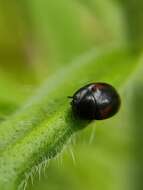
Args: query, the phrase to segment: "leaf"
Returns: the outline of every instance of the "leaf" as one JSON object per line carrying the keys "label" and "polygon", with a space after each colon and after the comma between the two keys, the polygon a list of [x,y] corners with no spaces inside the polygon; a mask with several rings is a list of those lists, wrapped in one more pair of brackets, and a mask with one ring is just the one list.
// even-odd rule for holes
{"label": "leaf", "polygon": [[73,94],[73,92],[81,86],[92,81],[106,81],[118,87],[127,80],[130,74],[132,74],[133,70],[136,66],[134,59],[137,60],[125,51],[119,49],[109,50],[106,49],[101,52],[98,52],[94,49],[79,58],[67,67],[62,69],[47,81],[43,87],[39,91],[36,96],[30,99],[29,102],[14,115],[10,117],[7,121],[1,124],[0,129],[0,148],[1,152],[0,163],[0,188],[4,190],[12,189],[13,190],[17,188],[23,180],[26,174],[30,172],[31,169],[39,164],[46,159],[50,159],[60,151],[73,133],[89,124],[89,122],[81,121],[73,117],[67,96]]}
{"label": "leaf", "polygon": [[[46,171],[46,174],[41,174],[41,178],[40,182],[34,175],[35,180],[34,185],[29,185],[27,190],[46,190],[47,188],[55,190],[61,190],[65,189],[74,190],[88,190],[86,189],[95,190],[95,189],[102,190],[104,189],[109,190],[121,190],[135,189],[140,190],[143,186],[142,182],[143,162],[142,164],[143,155],[142,146],[143,142],[142,137],[143,123],[142,119],[143,107],[142,89],[143,85],[143,79],[142,75],[143,69],[142,60],[142,55],[140,60],[136,62],[137,64],[131,75],[128,75],[127,80],[122,83],[120,87],[120,91],[122,102],[122,106],[119,114],[111,119],[100,122],[95,122],[88,128],[81,133],[76,138],[76,143],[75,143],[67,148],[67,152],[59,156],[59,158],[51,162]],[[75,155],[75,164],[70,155],[70,151],[71,147]],[[90,136],[94,136],[89,145]]]}

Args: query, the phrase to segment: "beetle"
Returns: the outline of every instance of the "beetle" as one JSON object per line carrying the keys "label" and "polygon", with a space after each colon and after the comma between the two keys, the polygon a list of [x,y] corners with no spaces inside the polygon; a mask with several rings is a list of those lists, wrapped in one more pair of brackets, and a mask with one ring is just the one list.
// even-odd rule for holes
{"label": "beetle", "polygon": [[82,119],[89,120],[101,120],[106,119],[111,117],[117,113],[120,107],[121,103],[120,97],[118,93],[115,88],[111,85],[106,83],[100,82],[96,82],[98,83],[91,83],[84,86],[75,92],[73,96],[68,98],[72,98],[72,100],[71,104],[74,115],[77,116]]}

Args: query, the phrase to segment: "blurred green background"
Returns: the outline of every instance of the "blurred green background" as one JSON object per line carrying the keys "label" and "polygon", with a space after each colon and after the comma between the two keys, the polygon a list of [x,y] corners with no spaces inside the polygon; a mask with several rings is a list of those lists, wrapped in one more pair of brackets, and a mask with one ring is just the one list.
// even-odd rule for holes
{"label": "blurred green background", "polygon": [[[102,122],[93,123],[91,127],[76,135],[71,143],[67,146],[66,150],[55,159],[51,161],[44,171],[42,170],[40,176],[40,181],[38,171],[33,177],[34,185],[29,178],[27,190],[120,190],[143,190],[142,180],[143,176],[143,153],[142,149],[143,141],[143,121],[142,117],[143,113],[143,63],[142,55],[143,33],[143,4],[142,0],[62,0],[59,1],[55,0],[22,0],[18,1],[14,0],[2,0],[0,3],[0,121],[6,120],[9,115],[13,113],[31,96],[32,96],[39,85],[58,70],[70,64],[80,56],[93,49],[103,49],[108,46],[124,48],[128,49],[130,60],[134,60],[134,68],[131,76],[127,76],[127,80],[121,83],[119,90],[122,97],[122,108],[119,114],[113,119]],[[122,60],[121,55],[116,54],[111,61]],[[109,60],[105,60],[104,66],[109,69],[108,64]],[[99,76],[102,72],[99,62]],[[122,76],[123,67],[120,74]],[[118,69],[114,71],[118,74]]]}

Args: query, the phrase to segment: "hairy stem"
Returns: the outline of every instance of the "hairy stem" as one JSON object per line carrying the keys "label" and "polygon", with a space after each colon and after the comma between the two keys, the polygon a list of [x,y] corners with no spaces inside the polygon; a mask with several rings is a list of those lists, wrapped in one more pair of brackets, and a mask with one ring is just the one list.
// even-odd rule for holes
{"label": "hairy stem", "polygon": [[[64,68],[53,76],[41,87],[36,96],[32,97],[18,112],[0,125],[0,151],[1,149],[0,158],[0,189],[5,190],[16,190],[25,177],[25,173],[30,172],[31,168],[41,163],[45,159],[50,159],[56,155],[63,147],[74,132],[87,126],[89,122],[82,121],[74,117],[72,114],[69,102],[67,96],[73,94],[75,90],[85,84],[96,81],[102,81],[111,82],[118,86],[123,82],[132,71],[134,67],[133,59],[130,56],[119,49],[97,52],[93,48],[93,50],[85,54],[65,68]],[[120,71],[122,71],[122,75],[120,75]]]}

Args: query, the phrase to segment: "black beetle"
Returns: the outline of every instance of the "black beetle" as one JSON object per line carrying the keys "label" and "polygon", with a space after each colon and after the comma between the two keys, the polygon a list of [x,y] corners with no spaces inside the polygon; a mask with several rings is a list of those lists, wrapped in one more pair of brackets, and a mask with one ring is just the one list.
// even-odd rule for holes
{"label": "black beetle", "polygon": [[106,119],[111,117],[117,113],[120,107],[121,101],[120,102],[120,97],[114,87],[109,84],[105,83],[97,82],[99,83],[91,83],[81,88],[77,91],[76,91],[72,97],[68,97],[73,99],[71,103],[73,112],[75,116],[77,116],[82,119],[89,120],[101,120]]}

